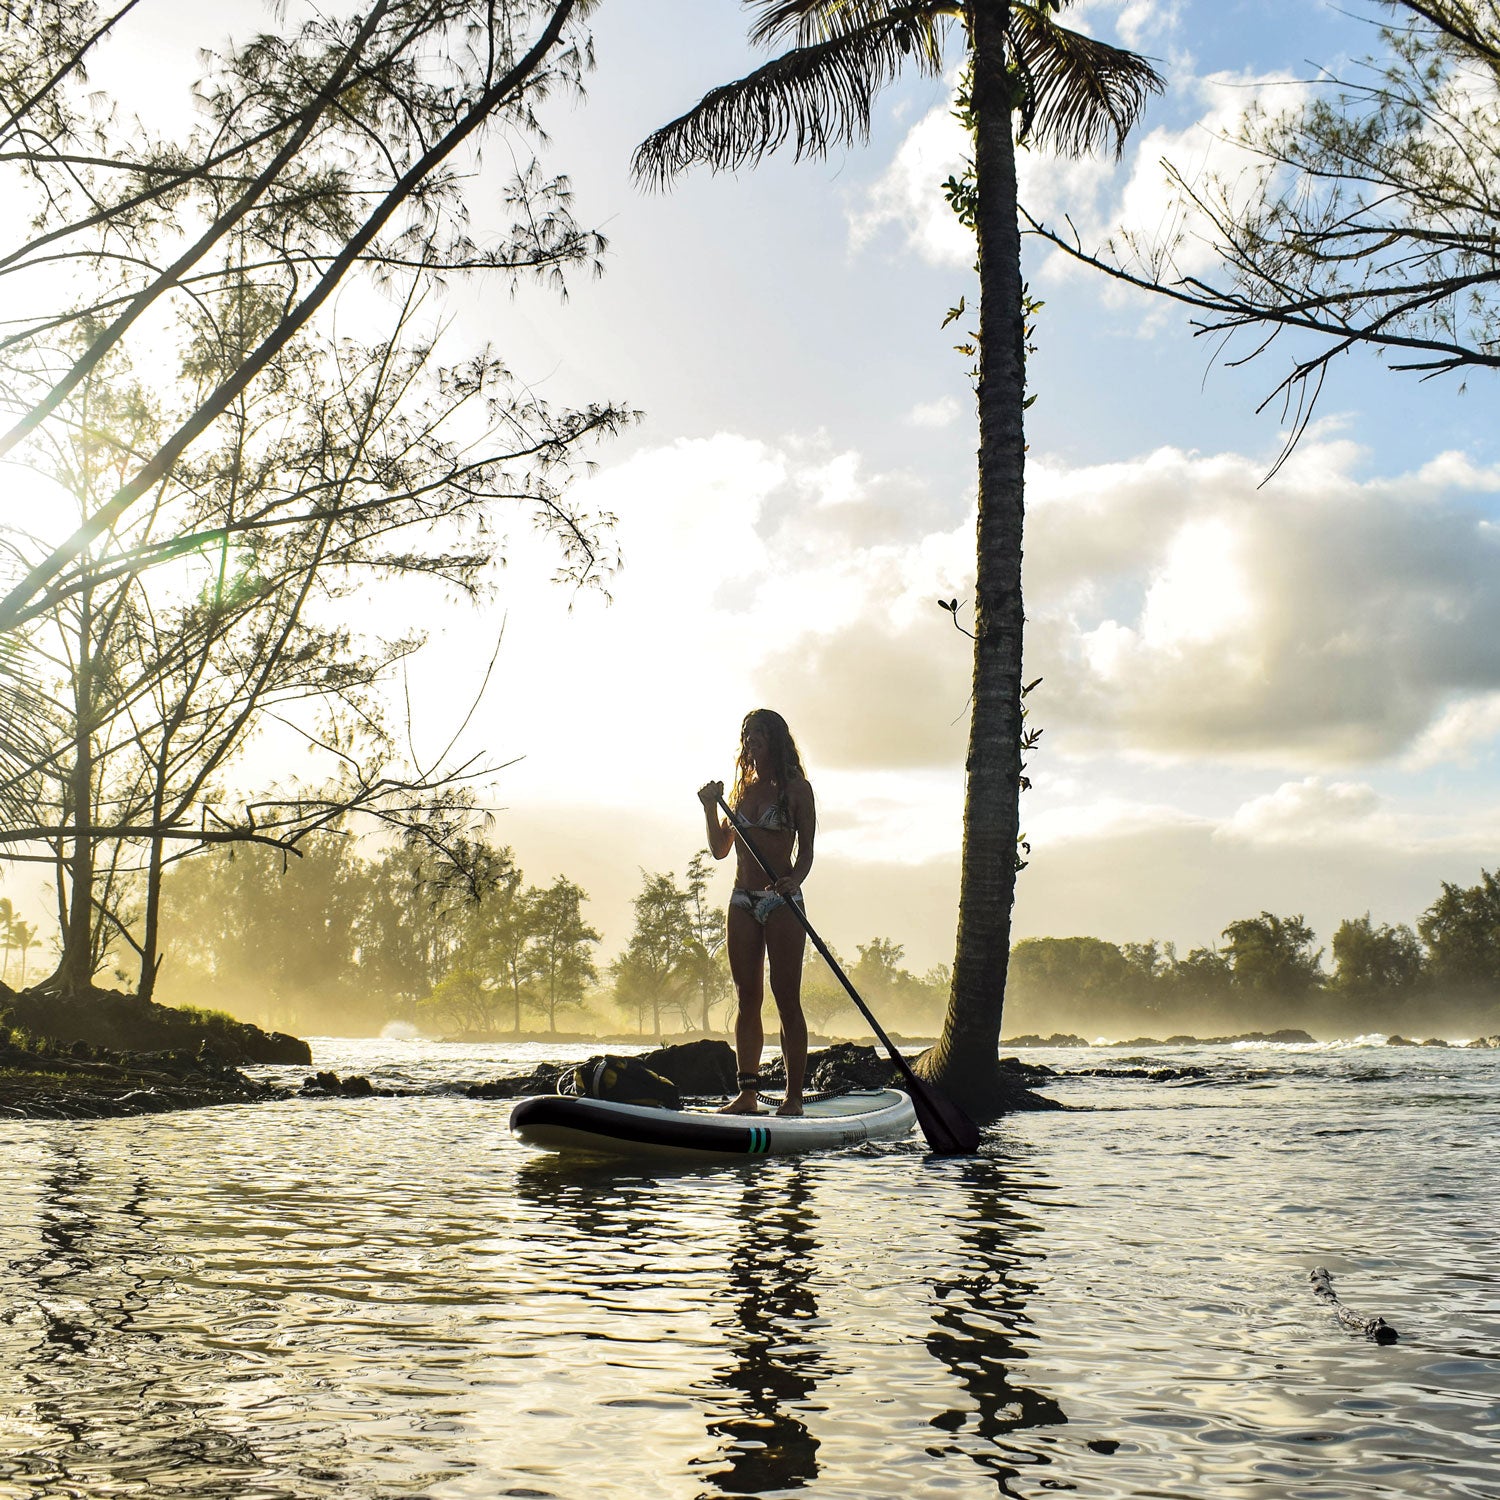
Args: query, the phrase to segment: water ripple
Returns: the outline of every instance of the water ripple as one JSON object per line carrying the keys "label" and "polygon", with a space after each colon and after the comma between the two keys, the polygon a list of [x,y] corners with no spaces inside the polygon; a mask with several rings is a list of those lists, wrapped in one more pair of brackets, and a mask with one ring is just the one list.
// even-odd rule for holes
{"label": "water ripple", "polygon": [[[1205,1087],[1075,1074],[1051,1090],[1083,1110],[1003,1121],[973,1161],[929,1160],[914,1140],[833,1156],[680,1171],[584,1166],[526,1152],[505,1131],[508,1106],[454,1096],[298,1102],[136,1120],[0,1125],[0,1400],[0,1497],[478,1497],[961,1496],[1213,1497],[1250,1485],[1265,1499],[1500,1496],[1500,1351],[1492,1167],[1500,1137],[1500,1057],[1272,1048],[1144,1052],[1130,1067],[1191,1069]],[[505,1071],[506,1057],[403,1041],[320,1047],[318,1065],[375,1073],[432,1089]],[[1328,1267],[1345,1301],[1400,1328],[1400,1343],[1380,1348],[1345,1330],[1308,1288],[1313,1265]]]}

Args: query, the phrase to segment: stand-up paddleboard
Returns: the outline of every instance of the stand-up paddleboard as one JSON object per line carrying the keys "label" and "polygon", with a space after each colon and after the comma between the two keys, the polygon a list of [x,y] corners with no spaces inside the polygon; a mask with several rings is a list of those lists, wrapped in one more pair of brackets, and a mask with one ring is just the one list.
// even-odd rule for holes
{"label": "stand-up paddleboard", "polygon": [[786,1155],[858,1145],[866,1141],[898,1138],[910,1132],[917,1120],[910,1098],[900,1090],[889,1089],[854,1092],[807,1102],[800,1117],[728,1115],[697,1109],[671,1110],[560,1095],[527,1097],[514,1106],[509,1124],[524,1143],[552,1151],[637,1156],[728,1159],[773,1155]]}

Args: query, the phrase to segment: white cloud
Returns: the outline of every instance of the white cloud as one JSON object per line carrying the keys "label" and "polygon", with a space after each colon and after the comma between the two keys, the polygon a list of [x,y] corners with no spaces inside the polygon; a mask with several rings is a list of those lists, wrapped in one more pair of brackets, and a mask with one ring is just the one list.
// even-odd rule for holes
{"label": "white cloud", "polygon": [[1367,784],[1325,780],[1316,776],[1282,784],[1273,791],[1242,804],[1216,832],[1220,837],[1261,844],[1327,846],[1336,843],[1377,843],[1388,847],[1393,843],[1394,821],[1378,794]]}
{"label": "white cloud", "polygon": [[1421,770],[1445,764],[1472,765],[1482,750],[1493,747],[1500,738],[1500,690],[1464,698],[1451,704],[1419,735],[1401,763],[1407,770]]}
{"label": "white cloud", "polygon": [[960,224],[943,197],[940,185],[948,176],[958,174],[973,151],[968,135],[953,115],[951,101],[926,113],[908,132],[888,168],[870,189],[865,204],[849,213],[852,248],[862,249],[889,225],[902,232],[906,246],[932,265],[967,267],[973,264],[975,253],[974,235]]}
{"label": "white cloud", "polygon": [[[1500,713],[1500,534],[1481,507],[1500,492],[1500,474],[1445,455],[1409,475],[1362,480],[1360,450],[1331,431],[1308,439],[1274,485],[1259,489],[1264,464],[1247,456],[1162,449],[1129,462],[1080,468],[1033,456],[1027,546],[1028,673],[1046,679],[1035,706],[1051,731],[1049,745],[1073,756],[1126,755],[1166,761],[1193,759],[1323,772],[1391,760],[1418,747],[1428,759],[1491,734]],[[835,464],[807,465],[787,483],[839,501],[794,507],[764,541],[776,580],[760,586],[760,600],[777,599],[778,619],[803,625],[768,644],[753,678],[814,730],[827,759],[848,766],[957,764],[962,754],[970,650],[935,601],[972,594],[972,519],[930,528],[896,475],[866,475],[846,456]]]}
{"label": "white cloud", "polygon": [[[1305,85],[1287,74],[1219,71],[1195,76],[1184,58],[1173,75],[1169,99],[1148,104],[1148,121],[1170,109],[1179,121],[1153,124],[1131,135],[1121,161],[1106,153],[1071,158],[1038,148],[1021,149],[1017,156],[1018,195],[1027,212],[1049,227],[1076,233],[1086,251],[1125,234],[1143,247],[1172,245],[1175,263],[1184,273],[1202,272],[1219,262],[1202,217],[1183,204],[1164,163],[1169,163],[1190,187],[1203,189],[1216,178],[1236,192],[1248,191],[1261,161],[1234,142],[1237,125],[1252,102],[1271,111],[1291,107],[1306,95]],[[968,268],[974,260],[974,237],[960,226],[942,196],[939,184],[962,168],[973,147],[945,102],[912,125],[887,167],[849,217],[852,247],[859,251],[884,231],[895,229],[907,249],[932,265]],[[1121,7],[1107,7],[1099,20],[1113,11],[1120,38],[1131,47],[1175,27],[1179,7],[1136,0]],[[1056,251],[1043,263],[1042,276],[1060,279],[1088,272],[1080,263]],[[1126,295],[1120,288],[1104,295]]]}
{"label": "white cloud", "polygon": [[1206,756],[1318,768],[1384,760],[1404,751],[1453,705],[1500,689],[1500,537],[1468,495],[1500,493],[1500,475],[1444,460],[1397,479],[1357,480],[1358,451],[1336,440],[1305,445],[1277,485],[1258,491],[1262,468],[1246,457],[1161,450],[1133,464],[1071,470],[1040,460],[1033,468],[1034,507],[1028,536],[1030,661],[1048,677],[1047,702],[1076,746],[1175,757]]}
{"label": "white cloud", "polygon": [[1176,31],[1181,21],[1181,0],[1080,0],[1066,13],[1065,22],[1070,28],[1117,42],[1134,50],[1140,50]]}
{"label": "white cloud", "polygon": [[[1055,848],[1066,844],[1083,842],[1092,844],[1172,829],[1201,829],[1211,826],[1202,818],[1167,804],[1141,802],[1117,794],[1080,800],[1065,800],[1040,813],[1033,813],[1025,819],[1027,837],[1038,847]],[[1048,773],[1048,795],[1056,797],[1059,788]]]}
{"label": "white cloud", "polygon": [[907,420],[913,425],[926,428],[944,428],[953,424],[961,414],[963,409],[958,399],[950,395],[930,402],[916,404],[908,414]]}

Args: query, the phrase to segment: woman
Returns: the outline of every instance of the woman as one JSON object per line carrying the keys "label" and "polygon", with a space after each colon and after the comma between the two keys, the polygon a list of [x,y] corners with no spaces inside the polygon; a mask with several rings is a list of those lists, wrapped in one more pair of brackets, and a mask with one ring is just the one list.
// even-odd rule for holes
{"label": "woman", "polygon": [[733,811],[778,879],[771,882],[734,828],[722,819],[716,806],[724,791],[723,781],[706,783],[697,794],[705,810],[709,849],[718,860],[737,847],[736,881],[727,916],[727,950],[738,1001],[735,1029],[738,1093],[722,1112],[734,1114],[758,1114],[759,1067],[764,1038],[761,1016],[766,966],[779,1016],[781,1048],[786,1068],[786,1095],[776,1114],[801,1115],[808,1032],[799,999],[805,932],[788,903],[802,904],[801,886],[814,862],[815,812],[813,794],[785,719],[773,711],[757,708],[743,720],[736,780],[731,798]]}

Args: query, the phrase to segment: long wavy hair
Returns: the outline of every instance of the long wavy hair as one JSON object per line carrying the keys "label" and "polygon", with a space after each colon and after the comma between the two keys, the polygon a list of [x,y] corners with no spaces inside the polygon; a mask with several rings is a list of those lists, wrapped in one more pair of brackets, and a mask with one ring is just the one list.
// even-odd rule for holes
{"label": "long wavy hair", "polygon": [[766,733],[769,743],[769,773],[779,786],[778,806],[786,813],[787,789],[791,782],[805,776],[799,753],[784,717],[774,711],[762,708],[750,711],[742,722],[740,748],[731,800],[732,807],[738,812],[749,786],[754,784],[754,768],[745,749],[745,738],[752,727],[759,727]]}

